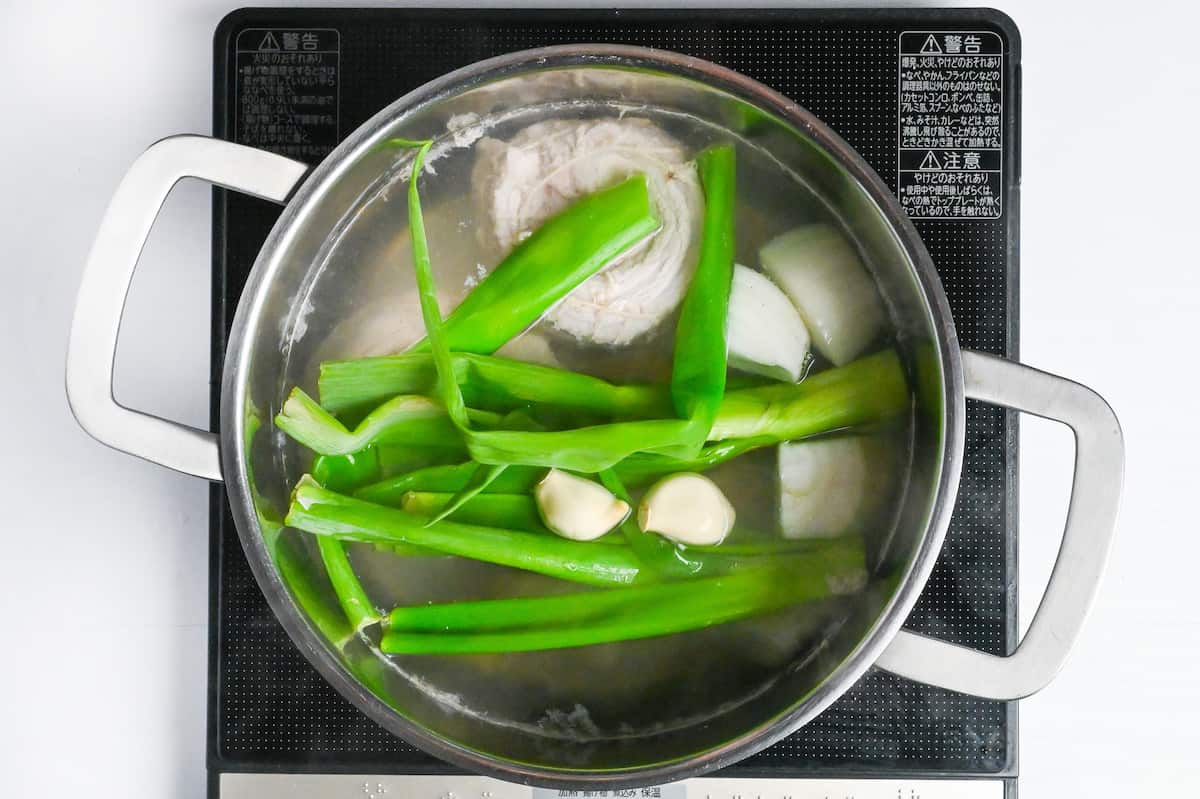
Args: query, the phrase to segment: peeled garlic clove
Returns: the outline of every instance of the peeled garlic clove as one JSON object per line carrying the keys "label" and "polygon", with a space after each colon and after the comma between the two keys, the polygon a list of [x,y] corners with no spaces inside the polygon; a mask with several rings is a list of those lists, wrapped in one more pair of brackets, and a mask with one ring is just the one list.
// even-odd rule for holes
{"label": "peeled garlic clove", "polygon": [[736,517],[734,508],[716,484],[702,475],[694,473],[680,473],[666,477],[651,487],[642,500],[638,512],[639,527],[644,531],[656,533],[674,541],[688,545],[713,545],[721,543],[732,528]]}
{"label": "peeled garlic clove", "polygon": [[621,523],[630,513],[629,505],[595,482],[552,468],[533,490],[538,509],[543,521],[551,531],[565,538],[578,541],[591,541],[604,535]]}

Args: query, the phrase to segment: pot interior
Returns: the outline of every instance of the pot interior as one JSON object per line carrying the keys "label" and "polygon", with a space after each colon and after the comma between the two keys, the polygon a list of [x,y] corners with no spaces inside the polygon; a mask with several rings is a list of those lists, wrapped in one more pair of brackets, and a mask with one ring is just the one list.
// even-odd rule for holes
{"label": "pot interior", "polygon": [[[946,397],[937,321],[905,237],[856,175],[821,128],[805,130],[748,98],[754,87],[702,79],[704,67],[626,57],[517,59],[441,83],[386,110],[348,140],[298,195],[258,260],[235,330],[242,393],[226,397],[239,417],[246,447],[231,492],[243,542],[269,597],[293,636],[342,691],[355,697],[392,731],[482,770],[513,769],[578,778],[645,772],[656,766],[706,758],[714,765],[729,752],[761,747],[837,695],[862,668],[862,651],[911,579],[934,515],[943,460]],[[422,201],[443,312],[457,304],[498,253],[487,237],[487,211],[471,193],[488,141],[506,141],[531,124],[547,120],[646,119],[695,152],[716,141],[736,144],[738,163],[737,261],[756,266],[761,244],[793,226],[815,223],[833,225],[852,241],[884,300],[889,338],[907,367],[915,410],[907,424],[889,434],[895,458],[876,485],[886,501],[865,534],[872,579],[866,591],[755,619],[662,638],[546,652],[442,657],[381,655],[370,638],[350,637],[310,537],[280,525],[290,486],[311,467],[311,454],[285,439],[270,423],[294,384],[316,396],[317,366],[322,360],[398,351],[420,335],[405,199],[412,151],[388,140],[434,138],[429,171],[421,181]],[[557,589],[554,580],[485,564],[446,558],[401,557],[355,543],[349,554],[369,594],[380,607],[493,596],[534,595]],[[629,357],[581,350],[552,329],[540,329],[558,360],[619,381],[661,377],[661,358],[669,365],[669,333]],[[771,526],[778,502],[773,451],[763,451],[723,466],[740,513],[756,525]]]}

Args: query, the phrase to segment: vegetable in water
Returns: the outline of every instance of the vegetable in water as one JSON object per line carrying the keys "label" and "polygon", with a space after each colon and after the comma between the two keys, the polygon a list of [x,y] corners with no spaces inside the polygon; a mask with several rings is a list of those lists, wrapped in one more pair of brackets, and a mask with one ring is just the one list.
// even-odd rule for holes
{"label": "vegetable in water", "polygon": [[317,541],[320,554],[335,593],[348,621],[356,632],[360,631],[379,620],[380,616],[357,577],[342,542],[336,539],[321,537]]}
{"label": "vegetable in water", "polygon": [[[671,454],[690,444],[684,437],[697,429],[693,421],[655,420],[627,422],[562,431],[543,432],[522,430],[479,431],[473,428],[454,369],[449,346],[449,337],[436,300],[436,289],[421,213],[417,180],[421,173],[422,161],[430,146],[427,142],[416,154],[409,189],[409,210],[415,271],[423,316],[436,371],[438,392],[450,419],[466,439],[468,449],[474,460],[485,465],[523,465],[557,467],[586,472],[594,472],[607,468],[632,452],[643,450]],[[515,294],[528,289],[519,283],[511,285],[504,279],[492,283],[494,293],[500,286]],[[482,283],[468,298],[468,303],[483,287]],[[503,293],[491,299],[502,305]]]}
{"label": "vegetable in water", "polygon": [[[592,376],[549,366],[522,362],[508,358],[455,352],[450,356],[456,381],[467,403],[475,407],[496,411],[507,411],[534,403],[547,403],[569,410],[630,418],[655,418],[671,413],[670,397],[664,387],[649,385],[617,385]],[[396,395],[432,393],[438,379],[432,356],[427,353],[406,353],[398,355],[325,362],[321,364],[318,386],[322,407],[334,413],[378,404]]]}
{"label": "vegetable in water", "polygon": [[[344,455],[361,451],[370,446],[397,441],[416,446],[451,447],[459,440],[458,433],[447,417],[443,407],[424,396],[412,395],[395,397],[374,410],[352,431],[322,408],[297,386],[292,391],[275,420],[277,426],[295,440],[322,455]],[[500,422],[500,417],[492,413],[473,411],[469,416],[494,425]]]}
{"label": "vegetable in water", "polygon": [[[784,441],[806,438],[842,429],[884,424],[903,419],[911,410],[911,398],[900,362],[894,351],[886,350],[842,367],[812,375],[799,384],[782,384],[729,391],[723,397],[710,437],[721,440],[706,445],[694,457],[680,458],[637,452],[613,465],[614,473],[629,486],[640,486],[673,472],[700,471],[717,466],[747,452]],[[435,466],[388,478],[360,488],[355,495],[374,502],[398,506],[405,491],[457,492],[464,487],[477,465],[468,463],[451,466]],[[530,492],[545,470],[527,466],[511,466],[488,490],[498,492]]]}
{"label": "vegetable in water", "polygon": [[[462,523],[544,533],[549,532],[542,520],[533,496],[522,493],[481,493],[442,518]],[[442,492],[409,491],[404,494],[399,506],[407,513],[428,518],[440,517],[455,495]]]}
{"label": "vegetable in water", "polygon": [[796,385],[780,384],[740,390],[726,395],[709,436],[711,440],[742,439],[781,442],[805,438],[843,428],[875,424],[903,417],[911,411],[911,398],[903,369],[895,352],[887,350],[864,358],[842,367],[817,374]]}
{"label": "vegetable in water", "polygon": [[648,120],[626,117],[619,119],[553,119],[530,125],[505,143],[492,139],[481,140],[473,184],[485,230],[503,252],[517,246],[567,205],[633,175],[643,176],[651,203],[663,224],[655,235],[612,260],[599,274],[579,285],[546,313],[546,323],[580,341],[609,346],[624,346],[657,328],[679,306],[695,268],[695,251],[703,202],[695,168],[682,144]]}
{"label": "vegetable in water", "polygon": [[[407,492],[432,492],[452,494],[462,490],[468,483],[478,465],[473,461],[460,464],[431,466],[395,476],[357,489],[354,494],[357,498],[380,504],[399,506]],[[522,466],[510,466],[487,487],[487,492],[504,493],[530,493],[545,473],[544,469]]]}
{"label": "vegetable in water", "polygon": [[721,543],[733,527],[736,517],[734,508],[717,485],[703,475],[684,472],[663,478],[649,489],[639,505],[638,524],[643,531],[656,533],[676,542],[689,545],[715,545]]}
{"label": "vegetable in water", "polygon": [[760,251],[761,267],[788,296],[797,309],[812,338],[813,346],[836,366],[846,364],[866,351],[882,331],[885,317],[875,286],[851,243],[834,227],[824,224],[813,224],[791,230],[768,242]]}
{"label": "vegetable in water", "polygon": [[784,538],[800,538],[837,536],[852,530],[860,519],[866,499],[867,477],[870,467],[862,436],[842,436],[781,444],[778,449],[780,492],[780,524]]}
{"label": "vegetable in water", "polygon": [[617,498],[604,487],[590,480],[555,469],[550,469],[533,491],[540,514],[547,528],[565,538],[577,541],[592,541],[613,530],[630,514],[630,505]]}
{"label": "vegetable in water", "polygon": [[[452,350],[490,354],[523,331],[583,282],[659,228],[660,222],[649,196],[645,176],[636,174],[616,185],[588,195],[561,211],[520,243],[465,299],[444,321],[446,344]],[[428,340],[417,345],[418,349],[429,348]],[[415,170],[412,185],[417,185]]]}
{"label": "vegetable in water", "polygon": [[[731,146],[713,147],[700,155],[698,164],[706,200],[702,240],[696,273],[684,299],[677,328],[671,386],[672,401],[681,420],[644,420],[545,432],[490,431],[468,435],[468,447],[474,459],[483,463],[503,463],[553,467],[592,474],[608,468],[637,451],[650,452],[688,458],[698,453],[708,435],[725,387],[725,323],[732,270],[734,157]],[[425,320],[436,325],[437,307]],[[439,375],[449,370],[449,366],[438,365]]]}
{"label": "vegetable in water", "polygon": [[794,383],[800,379],[809,357],[809,333],[791,301],[768,277],[738,263],[734,268],[727,325],[730,366],[752,374]]}
{"label": "vegetable in water", "polygon": [[390,626],[380,645],[389,654],[433,654],[509,652],[566,648],[665,635],[761,615],[794,605],[852,592],[866,580],[861,543],[847,541],[844,546],[834,547],[732,575],[639,588],[607,590],[561,596],[457,603],[395,609],[389,618]]}
{"label": "vegetable in water", "polygon": [[599,585],[630,584],[638,577],[639,565],[634,555],[625,548],[569,541],[535,533],[467,524],[445,520],[430,524],[426,518],[339,494],[319,486],[310,476],[302,478],[294,491],[285,524],[316,535],[327,535],[345,541],[392,544],[411,544],[452,555],[504,565],[570,581]]}
{"label": "vegetable in water", "polygon": [[[563,192],[542,206],[544,224],[530,234],[443,320],[417,190],[430,142],[409,142],[416,147],[408,194],[409,231],[425,338],[405,354],[322,363],[318,387],[321,404],[295,388],[275,421],[281,430],[318,454],[311,470],[295,487],[285,524],[313,535],[339,604],[355,631],[376,623],[384,627],[381,649],[391,654],[450,654],[556,649],[671,634],[758,615],[860,589],[866,579],[862,536],[818,540],[861,525],[878,486],[866,477],[874,456],[855,431],[905,419],[912,409],[907,380],[896,353],[888,350],[854,360],[879,333],[883,309],[849,243],[822,248],[823,226],[793,231],[763,247],[763,267],[775,280],[734,264],[734,149],[718,145],[698,155],[695,172],[705,195],[699,240],[682,269],[677,261],[657,277],[646,268],[655,249],[680,234],[678,208],[663,207],[659,175],[583,161],[549,178],[587,183],[589,171],[609,174],[585,194]],[[349,542],[369,543],[400,555],[440,554],[492,563],[605,590],[398,608],[382,618],[359,582],[346,551]],[[628,342],[655,325],[679,304],[669,382],[626,386],[557,367],[542,329],[526,330],[542,317],[586,341]],[[783,531],[800,542],[735,527],[735,508],[716,484],[698,473],[752,450],[777,444]],[[604,282],[618,279],[630,300],[654,306],[647,319],[626,325]],[[809,331],[817,349],[837,365],[797,383],[807,365]],[[727,386],[730,365],[783,383]],[[629,487],[650,484],[633,519]],[[674,290],[668,286],[695,263],[694,276]],[[643,278],[662,279],[657,289],[635,290]],[[841,431],[839,438],[803,440]]]}
{"label": "vegetable in water", "polygon": [[697,161],[705,196],[704,222],[697,270],[683,302],[677,327],[671,383],[671,391],[677,415],[690,421],[687,445],[692,449],[682,457],[694,456],[707,438],[725,391],[727,353],[726,324],[733,269],[735,164],[733,148],[727,145],[710,148],[701,153]]}
{"label": "vegetable in water", "polygon": [[[667,540],[642,529],[633,517],[624,519],[621,525],[621,533],[648,575],[664,579],[689,577],[702,573],[709,564],[704,557],[695,557]],[[632,508],[632,498],[614,470],[610,469],[599,472],[600,481],[617,497]]]}

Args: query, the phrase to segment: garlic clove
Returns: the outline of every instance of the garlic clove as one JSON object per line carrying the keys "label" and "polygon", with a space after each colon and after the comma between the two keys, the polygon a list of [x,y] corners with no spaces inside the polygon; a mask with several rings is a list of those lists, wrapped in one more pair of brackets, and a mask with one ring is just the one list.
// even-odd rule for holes
{"label": "garlic clove", "polygon": [[638,511],[638,521],[641,529],[687,545],[714,545],[722,542],[735,523],[736,512],[719,487],[708,478],[696,473],[680,473],[666,477],[652,486],[643,498]]}
{"label": "garlic clove", "polygon": [[555,469],[551,469],[535,488],[534,494],[539,512],[546,526],[554,533],[570,540],[589,541],[599,538],[623,522],[630,512],[630,506],[617,498],[601,485],[590,480]]}

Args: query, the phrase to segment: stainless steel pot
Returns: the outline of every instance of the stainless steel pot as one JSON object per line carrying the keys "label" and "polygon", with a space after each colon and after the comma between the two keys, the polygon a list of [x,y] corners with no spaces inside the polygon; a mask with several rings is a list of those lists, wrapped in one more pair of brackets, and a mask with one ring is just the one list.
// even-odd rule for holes
{"label": "stainless steel pot", "polygon": [[[937,273],[916,232],[882,181],[846,143],[803,108],[742,75],[683,55],[627,47],[563,46],[503,56],[456,71],[403,97],[358,129],[315,170],[287,158],[217,140],[185,135],[157,142],[135,163],[115,194],[86,265],[70,339],[66,387],[78,423],[102,443],[183,472],[226,484],[242,544],[268,602],[300,650],[333,686],[382,726],[434,755],[477,772],[528,783],[565,787],[638,785],[675,780],[724,766],[767,746],[814,718],[873,665],[922,682],[994,699],[1015,699],[1041,689],[1059,670],[1089,610],[1109,550],[1122,482],[1124,444],[1116,417],[1100,396],[1077,383],[987,355],[961,350]],[[742,145],[766,152],[821,198],[859,247],[890,309],[906,359],[918,369],[913,477],[901,501],[890,551],[899,579],[887,593],[865,602],[804,661],[794,662],[737,701],[710,708],[690,723],[646,725],[621,732],[537,727],[503,715],[513,696],[452,696],[440,689],[438,668],[393,669],[366,646],[335,647],[319,620],[326,608],[298,602],[294,587],[315,562],[301,545],[279,560],[279,513],[299,466],[268,424],[290,385],[310,379],[307,369],[328,327],[319,303],[323,282],[348,257],[346,242],[406,167],[408,156],[381,145],[388,139],[437,136],[449,151],[466,143],[453,128],[463,114],[505,115],[542,104],[612,113],[638,106],[697,117]],[[934,564],[953,509],[963,456],[965,401],[967,397],[1060,421],[1076,432],[1075,477],[1061,549],[1049,585],[1027,634],[1011,656],[998,657],[900,630]],[[223,371],[221,433],[199,430],[121,406],[111,396],[112,366],[124,298],[157,211],[175,182],[189,176],[287,205],[260,253],[237,309]]]}

